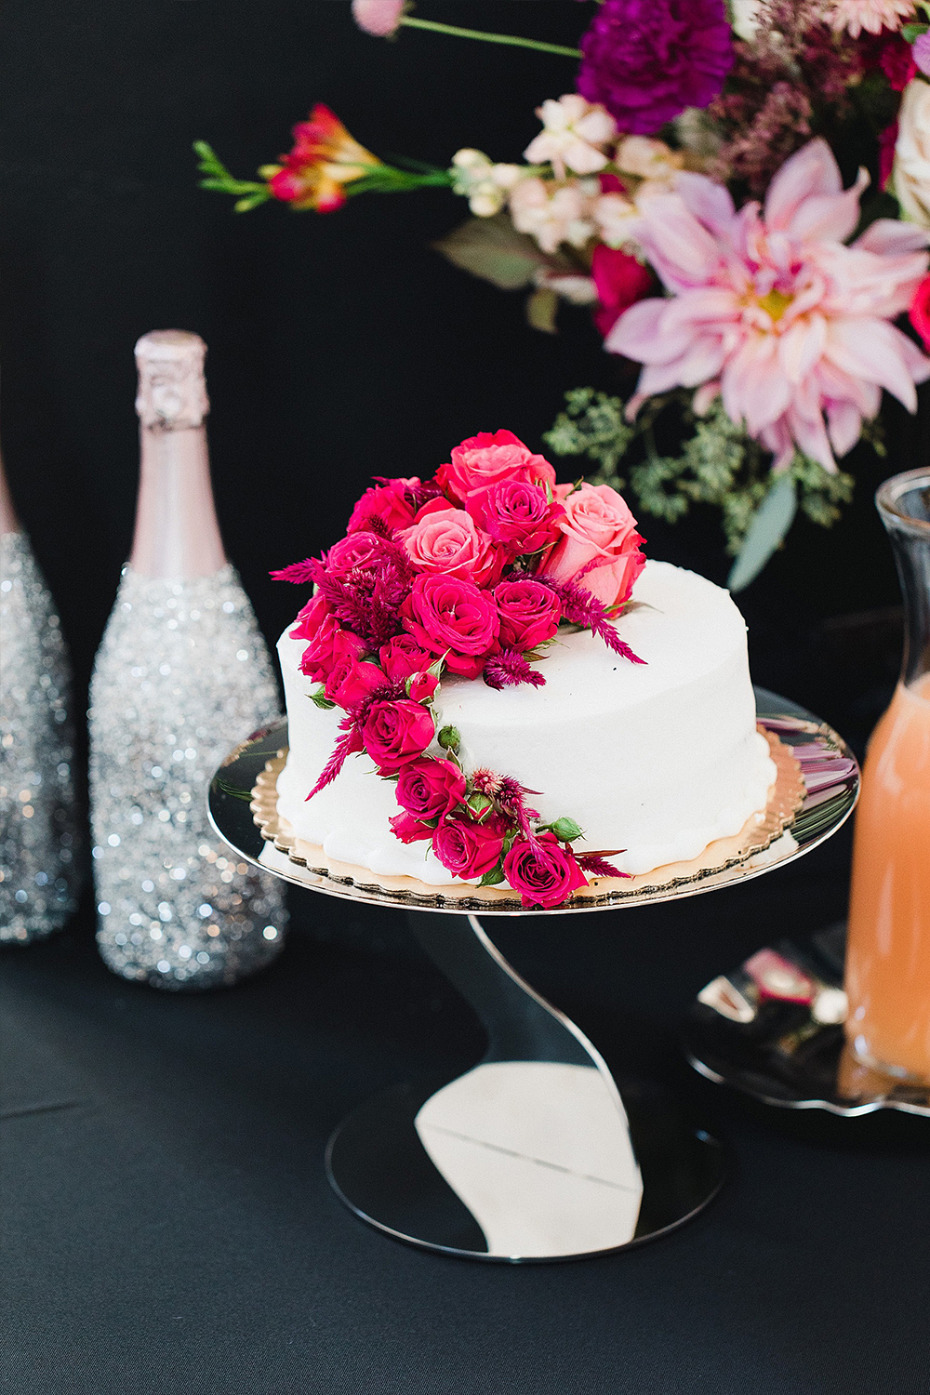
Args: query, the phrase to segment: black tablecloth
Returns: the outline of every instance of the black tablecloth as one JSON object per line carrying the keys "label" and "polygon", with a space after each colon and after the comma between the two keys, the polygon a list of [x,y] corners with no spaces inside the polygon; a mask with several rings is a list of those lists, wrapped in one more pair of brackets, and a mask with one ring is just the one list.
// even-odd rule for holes
{"label": "black tablecloth", "polygon": [[416,1250],[370,1229],[344,1208],[326,1183],[322,1157],[328,1133],[360,1100],[396,1081],[439,1071],[451,1077],[478,1060],[483,1039],[468,1010],[417,948],[400,914],[294,891],[290,940],[279,962],[255,980],[209,995],[172,994],[125,983],[105,970],[93,944],[90,901],[67,930],[46,943],[10,950],[3,956],[4,1391],[22,1395],[404,1392],[606,1393],[756,1392],[760,1395],[925,1395],[929,1389],[930,1131],[926,1120],[888,1115],[851,1120],[768,1109],[700,1080],[681,1060],[677,1029],[701,984],[787,931],[804,936],[843,913],[848,866],[847,832],[809,857],[756,882],[675,904],[585,916],[494,922],[494,935],[517,969],[587,1030],[619,1077],[636,1072],[666,1082],[730,1145],[731,1176],[714,1204],[680,1230],[635,1249],[586,1261],[512,1266],[463,1261]]}

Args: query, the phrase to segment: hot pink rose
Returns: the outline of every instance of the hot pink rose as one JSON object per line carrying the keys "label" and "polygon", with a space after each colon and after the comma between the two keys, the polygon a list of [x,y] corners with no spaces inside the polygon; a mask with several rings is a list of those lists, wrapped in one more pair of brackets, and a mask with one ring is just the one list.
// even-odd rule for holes
{"label": "hot pink rose", "polygon": [[430,824],[422,822],[414,816],[406,811],[401,812],[389,818],[389,823],[396,839],[407,845],[415,842],[430,840],[434,830]]}
{"label": "hot pink rose", "polygon": [[470,493],[466,502],[467,511],[490,538],[506,547],[511,556],[534,553],[551,545],[559,538],[558,520],[565,511],[557,501],[550,501],[545,489],[538,485],[518,481],[504,480]]}
{"label": "hot pink rose", "polygon": [[405,699],[395,701],[383,700],[372,703],[362,725],[362,738],[367,752],[383,774],[395,774],[404,765],[418,758],[431,742],[434,734],[434,720],[428,709],[418,703]]}
{"label": "hot pink rose", "polygon": [[609,486],[585,484],[564,499],[565,516],[559,522],[562,538],[544,560],[539,572],[558,580],[573,581],[591,593],[606,606],[620,605],[628,598],[646,560],[639,549],[644,539],[635,531],[636,521],[622,497]]}
{"label": "hot pink rose", "polygon": [[595,324],[602,337],[606,337],[620,315],[633,304],[647,295],[654,284],[652,273],[629,253],[597,243],[592,256],[592,274],[598,294],[599,307],[594,314]]}
{"label": "hot pink rose", "polygon": [[296,639],[313,639],[323,621],[330,613],[327,603],[321,595],[315,595],[298,613],[296,626],[289,633],[290,637]]}
{"label": "hot pink rose", "polygon": [[326,614],[320,622],[303,653],[300,664],[300,671],[315,681],[326,681],[337,661],[347,656],[358,660],[364,651],[364,645],[361,639],[350,631],[343,629],[332,615]]}
{"label": "hot pink rose", "polygon": [[334,654],[334,662],[325,683],[324,692],[326,698],[348,711],[378,688],[384,685],[384,675],[379,666],[370,662],[361,662],[348,650],[341,654]]}
{"label": "hot pink rose", "polygon": [[397,801],[408,813],[421,820],[440,819],[464,801],[466,790],[465,776],[453,760],[424,757],[406,765],[400,774],[396,788]]}
{"label": "hot pink rose", "polygon": [[473,581],[478,585],[488,584],[499,577],[505,560],[488,536],[480,531],[470,513],[446,506],[438,510],[429,506],[420,511],[419,521],[399,534],[401,540],[417,571],[440,573]]}
{"label": "hot pink rose", "polygon": [[516,839],[503,861],[503,870],[510,887],[519,893],[524,907],[552,908],[562,903],[577,889],[587,885],[587,880],[573,855],[550,833],[545,833],[533,844],[521,838]]}
{"label": "hot pink rose", "polygon": [[410,634],[404,633],[394,637],[380,649],[379,656],[382,669],[389,680],[396,682],[402,682],[413,675],[427,669],[436,656],[424,649]]}
{"label": "hot pink rose", "polygon": [[421,483],[418,477],[393,479],[369,488],[355,505],[347,527],[347,533],[351,534],[365,529],[372,517],[378,518],[391,530],[406,528],[413,522],[416,512],[415,491],[419,489]]}
{"label": "hot pink rose", "polygon": [[333,576],[342,577],[357,569],[369,569],[383,557],[385,552],[384,540],[376,534],[363,530],[359,530],[338,541],[325,555],[324,562],[327,572]]}
{"label": "hot pink rose", "polygon": [[555,470],[543,457],[534,454],[511,432],[502,430],[494,433],[481,433],[464,441],[451,452],[451,462],[440,466],[436,473],[436,480],[444,492],[462,503],[471,491],[506,479],[523,482],[555,484]]}
{"label": "hot pink rose", "polygon": [[497,608],[491,597],[472,582],[439,574],[423,573],[415,578],[411,592],[402,604],[400,612],[404,627],[417,642],[436,656],[445,655],[448,669],[473,679],[482,671],[486,657],[498,649],[499,618]]}
{"label": "hot pink rose", "polygon": [[423,702],[432,698],[439,686],[439,680],[434,673],[427,672],[418,672],[410,676],[407,687],[408,694],[412,701]]}
{"label": "hot pink rose", "polygon": [[507,826],[499,816],[491,815],[482,822],[449,818],[439,824],[432,836],[432,848],[439,861],[455,876],[462,878],[479,878],[495,867],[500,859]]}
{"label": "hot pink rose", "polygon": [[499,582],[493,593],[500,615],[500,641],[502,646],[515,648],[521,651],[533,649],[556,633],[561,617],[561,606],[558,598],[551,589],[530,578],[520,578],[515,580]]}

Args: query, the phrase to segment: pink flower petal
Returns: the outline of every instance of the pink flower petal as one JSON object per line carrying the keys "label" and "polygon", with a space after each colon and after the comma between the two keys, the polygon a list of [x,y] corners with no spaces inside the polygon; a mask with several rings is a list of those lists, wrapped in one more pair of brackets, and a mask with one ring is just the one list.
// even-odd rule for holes
{"label": "pink flower petal", "polygon": [[790,230],[793,219],[805,201],[813,196],[841,194],[842,182],[839,167],[826,141],[819,137],[812,140],[790,157],[773,178],[765,200],[764,219],[768,228]]}
{"label": "pink flower petal", "polygon": [[858,223],[860,214],[859,203],[860,194],[870,181],[866,170],[860,168],[856,183],[840,194],[820,195],[809,198],[796,211],[791,220],[789,230],[793,237],[818,241],[829,240],[843,242],[852,234]]}
{"label": "pink flower petal", "polygon": [[911,412],[916,411],[917,399],[914,383],[899,342],[906,338],[885,321],[851,319],[831,323],[824,355],[837,367],[851,376],[858,376],[877,384],[894,395]]}

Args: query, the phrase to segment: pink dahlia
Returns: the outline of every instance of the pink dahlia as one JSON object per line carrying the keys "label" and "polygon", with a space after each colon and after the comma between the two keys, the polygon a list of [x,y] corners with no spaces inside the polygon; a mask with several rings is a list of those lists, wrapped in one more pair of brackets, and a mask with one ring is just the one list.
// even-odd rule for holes
{"label": "pink dahlia", "polygon": [[576,90],[590,102],[603,105],[624,132],[651,135],[688,107],[705,107],[720,91],[734,59],[730,27],[723,0],[603,0],[593,21],[581,41],[582,60]]}
{"label": "pink dahlia", "polygon": [[729,416],[775,454],[774,468],[787,467],[796,447],[830,471],[859,438],[864,420],[876,416],[884,388],[914,412],[917,402],[915,384],[930,377],[930,361],[891,321],[908,309],[927,269],[927,230],[888,219],[877,220],[850,246],[843,245],[859,219],[859,195],[868,178],[862,170],[854,187],[843,191],[839,169],[827,143],[818,137],[788,159],[772,181],[762,209],[753,201],[736,211],[728,191],[703,175],[681,174],[674,193],[654,196],[644,207],[636,238],[671,297],[642,300],[624,313],[604,342],[607,349],[645,364],[638,385],[638,399],[681,386],[698,388],[694,407],[701,411],[718,392]]}

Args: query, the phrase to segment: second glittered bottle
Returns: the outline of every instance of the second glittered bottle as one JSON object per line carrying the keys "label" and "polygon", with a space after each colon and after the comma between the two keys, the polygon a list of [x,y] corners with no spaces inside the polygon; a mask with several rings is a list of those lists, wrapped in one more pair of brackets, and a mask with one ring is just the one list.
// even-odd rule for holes
{"label": "second glittered bottle", "polygon": [[276,717],[279,703],[270,657],[244,590],[223,549],[212,495],[204,421],[208,408],[203,372],[205,346],[196,334],[160,330],[142,337],[136,347],[141,449],[140,479],[133,547],[94,666],[89,710],[91,819],[99,949],[108,967],[125,977],[172,989],[210,988],[232,983],[265,966],[282,947],[286,918],[281,884],[245,863],[218,839],[206,820],[206,791],[213,772],[235,742]]}

